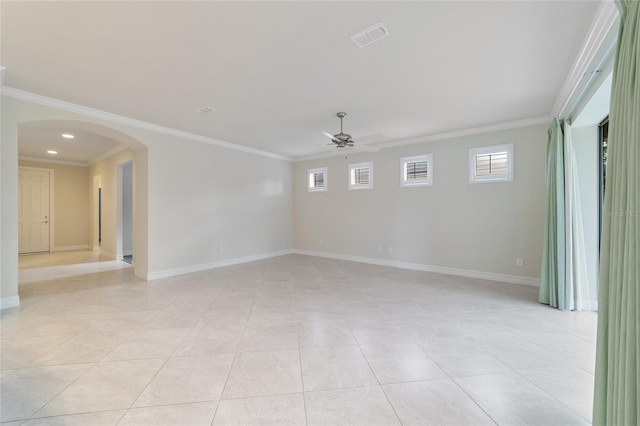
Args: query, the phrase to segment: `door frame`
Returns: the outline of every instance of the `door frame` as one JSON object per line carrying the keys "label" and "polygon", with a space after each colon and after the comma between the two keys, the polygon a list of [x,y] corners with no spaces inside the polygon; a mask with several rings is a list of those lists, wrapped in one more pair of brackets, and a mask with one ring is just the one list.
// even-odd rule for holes
{"label": "door frame", "polygon": [[135,225],[134,220],[135,215],[134,210],[133,201],[135,198],[134,189],[135,185],[134,178],[134,161],[131,159],[117,164],[116,189],[116,259],[122,260],[125,254],[124,247],[124,183],[124,167],[131,167],[131,187],[129,188],[132,197],[131,214],[132,227],[130,236],[132,241],[131,254],[132,256],[133,254],[135,244],[133,230]]}
{"label": "door frame", "polygon": [[[49,173],[49,248],[48,252],[50,253],[54,251],[55,246],[54,235],[54,227],[55,223],[54,216],[54,206],[55,208],[54,199],[55,201],[54,192],[54,169],[40,167],[28,166],[22,166],[18,165],[18,176],[20,171],[20,170],[45,171]],[[20,190],[18,196],[21,197]],[[18,253],[21,254],[19,250],[18,248]]]}

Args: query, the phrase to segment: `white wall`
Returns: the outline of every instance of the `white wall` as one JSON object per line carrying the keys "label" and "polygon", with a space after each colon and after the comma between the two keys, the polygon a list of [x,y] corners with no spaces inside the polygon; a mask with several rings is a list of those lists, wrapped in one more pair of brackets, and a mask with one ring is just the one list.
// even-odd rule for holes
{"label": "white wall", "polygon": [[1,98],[0,153],[0,309],[19,305],[19,300],[17,291],[18,269],[18,158],[17,142],[18,134],[18,129],[15,123],[18,118],[16,112]]}
{"label": "white wall", "polygon": [[[543,125],[385,149],[377,153],[363,153],[295,163],[294,176],[294,224],[296,249],[389,261],[431,266],[455,272],[461,270],[504,275],[519,282],[534,284],[539,277],[543,235],[546,134],[547,125]],[[506,143],[515,143],[515,182],[469,184],[468,165],[468,148]],[[400,188],[400,157],[433,153],[434,169],[434,185],[429,187]],[[347,164],[362,161],[374,161],[374,190],[349,191],[347,185]],[[328,192],[307,192],[307,169],[328,167]],[[524,259],[524,266],[516,266],[517,257]]]}
{"label": "white wall", "polygon": [[154,139],[153,147],[149,151],[149,179],[153,184],[149,194],[149,241],[150,257],[149,270],[160,276],[167,271],[195,265],[206,265],[226,260],[291,249],[293,244],[292,219],[292,192],[291,183],[292,165],[282,160],[267,158],[196,142],[182,141],[178,144],[170,136],[161,136]]}

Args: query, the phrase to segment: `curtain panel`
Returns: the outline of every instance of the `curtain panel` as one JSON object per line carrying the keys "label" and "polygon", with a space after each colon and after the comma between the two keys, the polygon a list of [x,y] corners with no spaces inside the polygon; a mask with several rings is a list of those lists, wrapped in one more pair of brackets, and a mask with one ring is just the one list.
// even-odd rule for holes
{"label": "curtain panel", "polygon": [[552,123],[548,131],[547,155],[546,164],[546,191],[545,214],[544,243],[543,248],[541,274],[541,283],[539,293],[539,302],[561,309],[568,309],[565,287],[565,209],[564,146],[563,122],[556,118]]}
{"label": "curtain panel", "polygon": [[640,405],[640,344],[640,298],[638,273],[640,269],[640,172],[640,3],[636,0],[618,0],[617,4],[620,14],[620,25],[612,86],[609,141],[601,249],[598,330],[596,359],[593,425],[640,425],[638,413]]}

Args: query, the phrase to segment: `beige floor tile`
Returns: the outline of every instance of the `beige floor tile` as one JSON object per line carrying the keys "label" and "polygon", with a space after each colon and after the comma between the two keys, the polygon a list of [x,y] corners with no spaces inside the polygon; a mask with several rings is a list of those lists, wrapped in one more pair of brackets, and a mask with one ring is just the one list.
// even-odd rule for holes
{"label": "beige floor tile", "polygon": [[72,365],[30,368],[15,370],[0,381],[0,400],[1,404],[0,421],[4,422],[14,420],[27,419],[51,399],[85,373],[91,368],[92,364],[78,364]]}
{"label": "beige floor tile", "polygon": [[194,327],[198,322],[203,313],[184,308],[182,309],[170,309],[168,308],[163,310],[149,320],[149,322],[145,325],[144,329],[165,329],[188,328]]}
{"label": "beige floor tile", "polygon": [[265,305],[254,305],[248,318],[247,323],[247,327],[278,326],[295,326],[297,322],[296,316],[294,308],[287,306],[275,305],[277,306]]}
{"label": "beige floor tile", "polygon": [[361,347],[364,354],[375,374],[381,384],[423,380],[429,380],[441,378],[445,378],[446,375],[438,365],[424,353],[421,348],[416,345],[402,344],[397,345],[391,344],[385,345],[362,345]]}
{"label": "beige floor tile", "polygon": [[464,425],[494,425],[494,423],[471,398],[466,395],[451,379],[441,379],[437,380],[385,385],[383,388],[403,425],[435,425],[442,426],[449,425],[453,426]]}
{"label": "beige floor tile", "polygon": [[336,346],[341,346],[357,344],[344,320],[327,320],[325,321],[305,321],[298,324],[299,343],[301,348]]}
{"label": "beige floor tile", "polygon": [[170,358],[145,389],[133,405],[135,407],[196,402],[215,400],[219,400],[223,390],[234,356],[230,354],[221,354],[198,357],[180,357]]}
{"label": "beige floor tile", "polygon": [[592,407],[593,401],[594,379],[593,375],[578,367],[556,367],[548,369],[519,371],[524,376],[547,393],[556,398],[585,419],[591,422],[592,418]]}
{"label": "beige floor tile", "polygon": [[383,392],[379,386],[309,392],[305,392],[305,399],[307,418],[308,426],[344,425],[357,426],[388,425],[400,425],[399,421]]}
{"label": "beige floor tile", "polygon": [[512,369],[493,355],[487,352],[479,352],[465,353],[461,353],[432,355],[431,357],[450,377],[459,377],[512,371]]}
{"label": "beige floor tile", "polygon": [[282,350],[280,351],[250,352],[238,353],[234,361],[223,395],[224,399],[302,392],[302,382],[298,350]]}
{"label": "beige floor tile", "polygon": [[261,326],[253,326],[247,325],[244,331],[240,344],[240,352],[277,350],[286,349],[298,349],[298,339],[297,328],[295,324],[289,325],[271,326],[267,325]]}
{"label": "beige floor tile", "polygon": [[69,364],[93,362],[99,362],[128,337],[131,333],[127,331],[115,332],[110,332],[84,331],[58,346],[52,350],[37,358],[31,364],[36,366]]}
{"label": "beige floor tile", "polygon": [[211,305],[208,310],[204,312],[198,321],[197,326],[200,327],[244,327],[251,311],[251,307],[232,307],[221,305]]}
{"label": "beige floor tile", "polygon": [[145,359],[154,358],[165,358],[171,356],[181,342],[190,330],[188,329],[162,329],[160,330],[140,330],[130,335],[103,359],[104,361],[125,360]]}
{"label": "beige floor tile", "polygon": [[216,327],[197,327],[191,330],[185,337],[179,345],[173,355],[176,356],[195,356],[221,354],[234,354],[238,347],[244,327],[240,326]]}
{"label": "beige floor tile", "polygon": [[588,425],[589,423],[556,399],[516,373],[502,373],[498,374],[465,377],[454,379],[470,397],[474,399],[481,408],[499,424],[509,425],[513,424],[524,425]]}
{"label": "beige floor tile", "polygon": [[22,424],[25,426],[116,426],[126,411],[124,410],[117,410],[115,411],[106,411],[94,413],[78,414],[62,416],[39,418],[29,420]]}
{"label": "beige floor tile", "polygon": [[148,383],[164,363],[164,359],[156,360],[120,361],[105,362],[97,364],[80,378],[53,399],[36,413],[35,417],[42,417],[89,412],[115,410],[129,408]]}
{"label": "beige floor tile", "polygon": [[87,325],[79,321],[70,315],[64,314],[53,314],[51,315],[41,315],[17,319],[2,320],[2,338],[17,337],[40,336],[74,335],[86,329]]}
{"label": "beige floor tile", "polygon": [[347,346],[320,348],[309,348],[301,350],[302,372],[305,391],[373,385],[378,383],[359,347],[352,345]]}
{"label": "beige floor tile", "polygon": [[230,425],[245,425],[249,426],[270,425],[297,425],[306,426],[304,400],[302,393],[291,394],[224,400],[220,402],[213,423],[214,426]]}
{"label": "beige floor tile", "polygon": [[33,360],[72,338],[74,335],[58,335],[54,336],[45,336],[23,337],[0,339],[0,369],[10,369],[24,367],[31,363]]}
{"label": "beige floor tile", "polygon": [[200,426],[209,426],[213,418],[217,403],[216,401],[171,405],[165,405],[153,407],[135,408],[129,409],[122,419],[117,426],[173,426],[177,425]]}

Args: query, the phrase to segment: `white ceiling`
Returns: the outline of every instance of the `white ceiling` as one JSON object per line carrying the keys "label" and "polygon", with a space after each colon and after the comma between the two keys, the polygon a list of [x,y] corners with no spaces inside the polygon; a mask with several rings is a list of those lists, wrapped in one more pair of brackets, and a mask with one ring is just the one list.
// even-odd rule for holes
{"label": "white ceiling", "polygon": [[[74,128],[72,123],[58,122],[40,122],[19,127],[18,136],[19,140],[18,149],[19,158],[34,159],[43,159],[49,161],[60,161],[85,165],[89,165],[96,159],[107,153],[118,149],[120,143],[109,138],[90,132]],[[74,135],[73,139],[62,138],[62,133],[70,133]],[[48,150],[58,151],[56,155],[48,154]]]}
{"label": "white ceiling", "polygon": [[[7,86],[129,117],[291,157],[313,155],[328,150],[322,131],[337,133],[340,125],[334,113],[346,110],[345,131],[362,143],[374,144],[548,115],[583,43],[599,5],[597,1],[274,2],[1,2],[1,64],[7,68],[5,82]],[[348,37],[377,22],[383,22],[392,35],[364,48],[357,48]],[[206,103],[217,111],[205,115],[194,111]]]}

